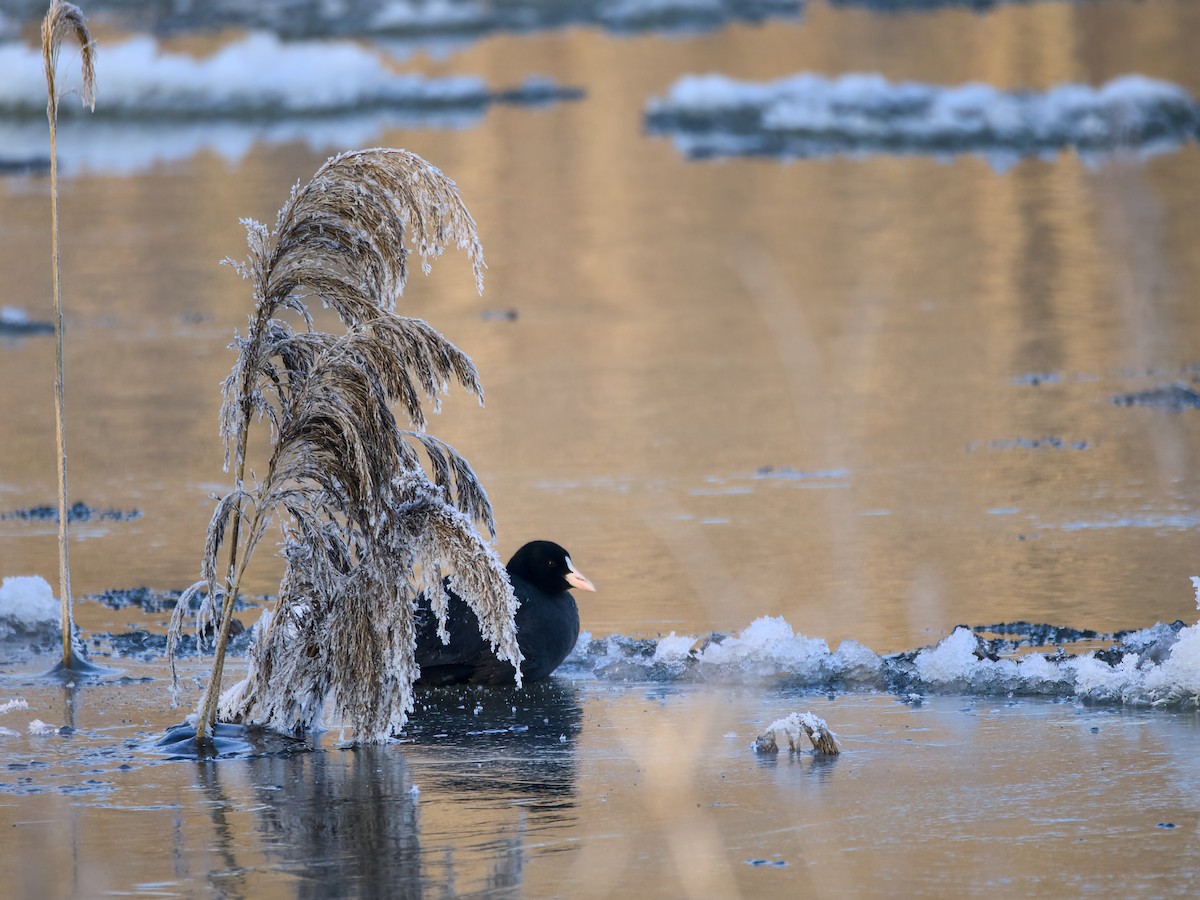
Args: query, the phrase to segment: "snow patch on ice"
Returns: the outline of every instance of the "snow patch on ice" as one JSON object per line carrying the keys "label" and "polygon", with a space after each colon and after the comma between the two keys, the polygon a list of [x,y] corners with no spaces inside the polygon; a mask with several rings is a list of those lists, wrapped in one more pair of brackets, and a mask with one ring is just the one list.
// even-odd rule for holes
{"label": "snow patch on ice", "polygon": [[[206,149],[233,163],[243,158],[257,142],[301,142],[316,150],[373,145],[387,127],[467,127],[477,122],[493,102],[541,103],[575,96],[541,77],[513,90],[494,94],[481,78],[466,76],[429,77],[395,70],[385,54],[349,40],[283,41],[269,32],[252,32],[204,57],[166,51],[152,37],[137,36],[122,42],[104,43],[96,108],[84,121],[80,105],[65,99],[60,108],[59,164],[67,174],[83,170],[129,173],[155,164],[187,159]],[[0,44],[0,159],[33,164],[46,156],[45,92],[40,50],[17,43]],[[78,83],[79,72],[60,66],[68,90]]]}
{"label": "snow patch on ice", "polygon": [[659,639],[638,639],[616,634],[596,641],[585,631],[566,664],[566,671],[588,671],[614,680],[671,680],[678,679],[757,682],[781,677],[790,681],[821,682],[832,680],[871,682],[877,680],[883,665],[881,658],[862,644],[846,640],[832,653],[824,640],[807,637],[794,631],[783,617],[764,616],[757,619],[739,633],[731,635],[714,634],[704,637],[672,633]]}
{"label": "snow patch on ice", "polygon": [[381,4],[369,21],[367,31],[394,32],[438,32],[471,28],[482,28],[488,24],[489,16],[484,7],[438,0],[426,0],[417,4],[410,0],[394,0]]}
{"label": "snow patch on ice", "polygon": [[1120,76],[1100,87],[1066,83],[1044,91],[1005,91],[978,82],[949,87],[910,82],[894,83],[877,74],[854,73],[831,79],[807,72],[767,83],[743,82],[717,74],[685,76],[676,81],[665,97],[651,98],[645,115],[650,132],[672,135],[681,151],[689,157],[754,154],[806,157],[880,152],[949,154],[986,153],[999,169],[1023,158],[1073,148],[1088,158],[1100,158],[1117,150],[1133,149],[1141,153],[1164,152],[1198,137],[1200,109],[1187,91],[1177,85],[1137,75]]}
{"label": "snow patch on ice", "polygon": [[41,576],[13,576],[4,578],[0,586],[0,639],[33,637],[44,638],[53,635],[60,622],[60,605],[54,596],[52,587]]}
{"label": "snow patch on ice", "polygon": [[[764,616],[736,634],[698,637],[673,633],[656,640],[613,635],[597,640],[585,631],[562,671],[617,681],[672,681],[767,683],[812,689],[835,690],[861,688],[890,691],[909,702],[919,702],[923,692],[958,692],[970,694],[1075,697],[1089,702],[1200,707],[1200,625],[1163,624],[1113,637],[1114,647],[1069,654],[1061,643],[1103,638],[1094,632],[1075,632],[1075,638],[1061,636],[1074,630],[1042,626],[1032,629],[1057,648],[1053,653],[1039,652],[1030,639],[1016,645],[1006,640],[987,641],[967,627],[960,627],[931,647],[882,657],[857,641],[843,641],[833,653],[824,640],[801,635],[782,617]],[[1193,581],[1200,599],[1200,578]],[[976,629],[987,632],[998,626]]]}
{"label": "snow patch on ice", "polygon": [[[99,118],[120,117],[188,119],[197,116],[224,117],[232,115],[277,118],[299,115],[318,115],[387,104],[444,105],[487,102],[488,90],[480,79],[462,76],[433,79],[391,71],[384,56],[351,41],[312,41],[284,42],[271,33],[255,32],[221,47],[210,56],[200,57],[165,51],[152,37],[140,35],[118,43],[105,44],[102,57],[103,74],[94,115]],[[45,97],[40,50],[19,43],[0,45],[0,114],[10,116],[45,117]],[[64,103],[60,112],[79,111],[76,104]],[[65,77],[79,79],[64,67]]]}

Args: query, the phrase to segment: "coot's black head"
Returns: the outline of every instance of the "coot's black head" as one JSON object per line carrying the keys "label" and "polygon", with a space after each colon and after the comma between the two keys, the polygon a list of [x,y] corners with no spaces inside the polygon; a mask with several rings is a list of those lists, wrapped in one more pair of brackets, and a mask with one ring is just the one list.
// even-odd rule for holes
{"label": "coot's black head", "polygon": [[508,562],[507,569],[510,575],[523,578],[548,594],[557,594],[572,588],[595,592],[593,583],[575,568],[567,551],[562,547],[550,541],[533,541],[520,548]]}

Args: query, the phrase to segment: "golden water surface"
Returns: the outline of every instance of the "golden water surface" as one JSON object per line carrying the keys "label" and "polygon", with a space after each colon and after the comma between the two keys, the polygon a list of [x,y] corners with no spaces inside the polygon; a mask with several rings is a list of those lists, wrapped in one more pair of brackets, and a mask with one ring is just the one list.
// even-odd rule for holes
{"label": "golden water surface", "polygon": [[[801,633],[893,652],[935,642],[956,624],[1027,620],[1109,631],[1193,618],[1200,413],[1114,405],[1112,397],[1189,379],[1200,358],[1200,153],[1194,145],[1150,159],[1120,158],[1090,168],[1071,153],[998,171],[978,156],[692,161],[641,128],[645,104],[684,74],[714,72],[748,79],[875,70],[893,79],[1040,89],[1140,72],[1200,92],[1195,56],[1200,6],[1181,0],[1011,4],[983,14],[956,11],[890,16],[812,1],[801,20],[686,37],[616,37],[588,29],[486,38],[443,60],[417,55],[404,66],[435,74],[476,74],[498,88],[538,73],[586,89],[585,99],[537,110],[499,105],[466,130],[381,131],[375,143],[414,150],[455,178],[480,227],[489,269],[479,298],[464,260],[449,255],[411,283],[402,309],[426,319],[475,359],[487,393],[486,408],[455,394],[429,426],[470,459],[495,505],[502,556],[534,537],[560,541],[600,590],[580,603],[584,627],[597,636],[734,631],[762,615],[781,615]],[[519,750],[515,778],[566,786],[563,793],[500,787],[483,775],[499,750],[447,759],[433,744],[204,766],[177,762],[118,771],[120,759],[52,764],[48,794],[0,794],[0,881],[25,896],[98,896],[110,891],[191,896],[338,896],[309,866],[324,854],[358,878],[370,857],[392,861],[354,892],[387,894],[402,875],[414,894],[731,896],[977,893],[1163,895],[1196,873],[1195,721],[1189,716],[1085,712],[1066,706],[946,700],[915,709],[883,696],[791,699],[750,689],[669,691],[588,684],[566,701],[581,724],[565,746]],[[141,510],[139,519],[75,525],[70,559],[77,596],[123,587],[182,588],[195,581],[213,493],[229,489],[215,420],[233,332],[249,315],[248,286],[218,260],[243,254],[242,215],[269,222],[291,188],[337,149],[261,143],[235,161],[206,153],[130,175],[78,172],[62,185],[70,495],[97,509]],[[55,503],[52,339],[0,340],[0,512]],[[0,304],[50,319],[48,180],[0,178]],[[745,749],[757,728],[797,706],[819,706],[853,751],[826,768],[806,756],[759,764]],[[159,665],[148,688],[85,689],[81,726],[122,739],[176,722]],[[57,585],[54,526],[0,520],[0,576],[38,574]],[[68,720],[51,688],[3,687],[48,723]],[[84,599],[76,609],[83,631],[122,631],[135,619]],[[273,594],[280,572],[265,542],[249,590]],[[65,751],[22,737],[21,765]],[[77,797],[59,788],[91,778],[113,785]],[[0,781],[38,775],[2,767],[13,746],[0,740]],[[558,751],[566,769],[549,778],[533,764]]]}

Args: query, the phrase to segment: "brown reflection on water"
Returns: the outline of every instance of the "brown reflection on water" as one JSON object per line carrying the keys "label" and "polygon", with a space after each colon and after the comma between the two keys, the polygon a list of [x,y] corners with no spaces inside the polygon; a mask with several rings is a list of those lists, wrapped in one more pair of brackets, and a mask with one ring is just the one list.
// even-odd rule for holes
{"label": "brown reflection on water", "polygon": [[[1183,377],[1200,325],[1186,290],[1197,274],[1194,147],[1146,162],[1027,161],[999,174],[978,158],[691,162],[639,131],[644,103],[687,71],[770,79],[796,71],[881,71],[894,78],[1038,87],[1140,71],[1199,88],[1185,39],[1198,13],[1186,3],[1013,5],[991,13],[888,17],[813,5],[802,24],[733,28],[691,40],[617,39],[586,31],[490,39],[431,69],[477,73],[502,86],[538,71],[587,88],[586,100],[541,111],[499,107],[468,132],[387,132],[380,141],[422,152],[458,181],[481,227],[490,265],[486,295],[476,299],[463,261],[447,258],[411,286],[406,308],[444,331],[476,359],[489,395],[486,410],[453,396],[433,429],[467,453],[496,503],[503,554],[532,536],[559,539],[601,589],[582,614],[593,633],[732,630],[763,614],[780,614],[805,633],[892,650],[927,642],[957,623],[1026,618],[1108,629],[1174,619],[1190,611],[1191,534],[1180,527],[1080,528],[1141,515],[1197,515],[1195,416],[1113,406],[1108,397]],[[248,312],[245,285],[216,261],[243,252],[239,215],[270,221],[291,185],[314,170],[325,154],[292,145],[256,148],[234,165],[205,155],[125,179],[96,175],[73,178],[63,197],[72,494],[98,508],[142,509],[143,519],[75,528],[74,582],[80,594],[123,586],[183,587],[195,578],[211,491],[228,488],[216,435],[217,386],[232,363],[225,346]],[[50,342],[30,339],[0,351],[0,418],[9,425],[0,455],[0,497],[6,510],[53,502]],[[0,269],[7,274],[4,301],[48,319],[45,180],[6,178],[0,200]],[[53,529],[0,521],[0,572],[54,574]],[[1053,436],[1087,443],[1087,450],[994,449],[993,443]],[[264,552],[250,589],[271,593],[278,573]],[[1061,380],[1036,388],[1013,380],[1030,372],[1056,372]],[[85,604],[79,620],[98,630],[110,614]],[[516,321],[481,314],[513,309]]]}

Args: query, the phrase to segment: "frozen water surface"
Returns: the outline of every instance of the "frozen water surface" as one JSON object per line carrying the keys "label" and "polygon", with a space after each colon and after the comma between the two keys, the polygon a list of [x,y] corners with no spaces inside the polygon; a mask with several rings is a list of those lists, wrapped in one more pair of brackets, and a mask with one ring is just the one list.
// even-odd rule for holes
{"label": "frozen water surface", "polygon": [[[1084,893],[1184,896],[1198,871],[1195,716],[1063,701],[932,695],[917,703],[874,691],[828,695],[759,685],[712,688],[694,684],[659,685],[558,677],[520,693],[444,689],[423,695],[401,743],[337,750],[337,729],[304,747],[258,748],[218,761],[170,760],[152,744],[179,715],[162,704],[162,669],[134,665],[117,681],[68,689],[5,675],[0,691],[20,693],[28,706],[2,710],[0,803],[6,828],[0,876],[23,897],[156,891],[160,895],[303,893],[358,895],[406,893],[555,895],[752,896],[777,889],[846,897],[890,890],[949,895]],[[804,753],[755,754],[750,742],[767,725],[798,710],[817,712],[836,733],[844,752],[836,758]]]}
{"label": "frozen water surface", "polygon": [[[1200,306],[1200,149],[1191,137],[1107,150],[909,147],[902,154],[862,144],[810,159],[736,156],[701,164],[643,128],[648,105],[692,73],[715,73],[732,85],[778,85],[810,72],[825,82],[782,106],[772,124],[788,126],[855,72],[880,76],[828,108],[833,124],[871,129],[952,121],[895,118],[913,98],[977,123],[1033,121],[1078,137],[1105,119],[1064,115],[1115,92],[1132,124],[1177,121],[1148,98],[1200,98],[1200,4],[1170,0],[1083,2],[531,3],[85,3],[100,37],[98,113],[62,118],[62,222],[75,618],[91,658],[121,672],[74,686],[34,678],[56,660],[55,482],[44,95],[30,41],[45,3],[0,0],[0,33],[28,88],[1,126],[0,172],[0,580],[10,606],[0,650],[0,888],[3,897],[180,896],[1170,896],[1191,893],[1198,874],[1197,732],[1196,524],[1200,507]],[[401,309],[424,318],[474,358],[488,407],[450,397],[434,429],[473,462],[496,508],[502,556],[532,537],[559,540],[600,590],[579,603],[587,638],[551,683],[524,691],[449,691],[425,695],[398,744],[347,749],[338,722],[308,745],[236,731],[221,736],[222,759],[195,760],[177,740],[207,670],[190,637],[183,649],[181,706],[171,707],[163,634],[178,592],[195,580],[213,492],[228,491],[215,419],[232,336],[250,309],[246,285],[218,261],[243,250],[242,215],[270,222],[286,195],[333,151],[367,144],[412,148],[454,177],[479,225],[490,268],[482,302],[461,259],[411,283]],[[812,712],[837,734],[842,754],[755,754],[750,745],[771,723]],[[478,106],[415,110],[387,92],[398,84],[478,86],[490,99]],[[279,583],[270,550],[258,556],[236,618],[250,629]],[[576,102],[533,103],[557,88],[579,87]],[[227,677],[239,678],[248,632],[241,633]],[[735,144],[745,136],[708,116],[702,123]],[[334,96],[333,107],[296,113],[294,105]],[[515,85],[530,102],[501,102]]]}

